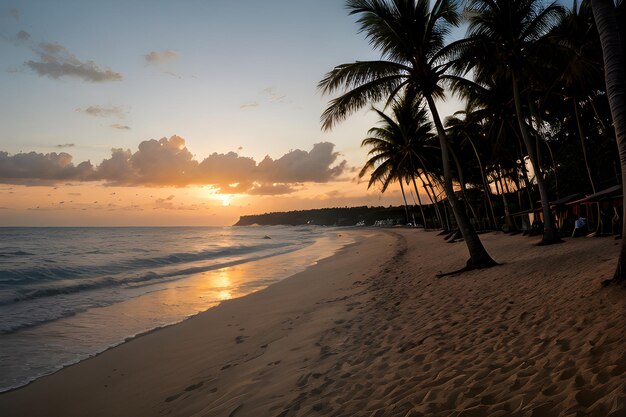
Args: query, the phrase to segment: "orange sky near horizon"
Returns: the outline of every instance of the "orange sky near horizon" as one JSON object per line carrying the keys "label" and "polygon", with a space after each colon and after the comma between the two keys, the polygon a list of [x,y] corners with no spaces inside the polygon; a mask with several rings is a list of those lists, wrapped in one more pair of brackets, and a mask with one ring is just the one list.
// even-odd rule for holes
{"label": "orange sky near horizon", "polygon": [[240,215],[261,214],[267,212],[364,205],[377,206],[400,205],[403,201],[398,189],[389,189],[384,195],[374,188],[365,193],[366,184],[348,181],[323,184],[304,183],[301,190],[290,194],[274,196],[253,196],[242,194],[220,194],[210,187],[158,188],[132,187],[112,187],[99,184],[66,184],[54,187],[46,186],[0,185],[0,226],[223,226],[235,224]]}

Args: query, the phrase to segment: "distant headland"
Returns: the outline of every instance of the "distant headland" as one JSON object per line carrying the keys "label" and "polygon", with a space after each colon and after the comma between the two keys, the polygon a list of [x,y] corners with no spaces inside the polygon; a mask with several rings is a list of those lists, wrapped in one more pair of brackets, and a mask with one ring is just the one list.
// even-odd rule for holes
{"label": "distant headland", "polygon": [[234,226],[269,225],[304,225],[308,224],[312,225],[331,226],[353,226],[357,224],[366,225],[372,225],[377,221],[390,220],[397,223],[405,223],[405,210],[403,206],[376,207],[360,206],[358,207],[342,207],[267,213],[256,215],[249,215],[241,216],[239,220]]}

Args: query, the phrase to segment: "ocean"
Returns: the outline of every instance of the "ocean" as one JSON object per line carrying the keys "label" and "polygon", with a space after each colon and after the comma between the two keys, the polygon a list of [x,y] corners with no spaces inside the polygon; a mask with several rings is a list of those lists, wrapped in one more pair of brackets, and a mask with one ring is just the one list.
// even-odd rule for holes
{"label": "ocean", "polygon": [[246,295],[299,272],[351,242],[350,238],[335,228],[308,226],[297,227],[273,226],[267,227],[75,228],[0,228],[0,392],[12,389],[103,351],[141,333],[177,322],[217,305],[221,301]]}

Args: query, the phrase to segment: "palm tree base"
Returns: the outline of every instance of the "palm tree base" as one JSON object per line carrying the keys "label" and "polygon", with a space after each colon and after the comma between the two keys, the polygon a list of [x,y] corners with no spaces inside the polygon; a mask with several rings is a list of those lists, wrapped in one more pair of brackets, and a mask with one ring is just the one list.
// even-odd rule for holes
{"label": "palm tree base", "polygon": [[615,286],[622,286],[626,289],[626,274],[623,273],[624,269],[622,265],[621,258],[618,262],[618,265],[614,274],[612,278],[605,280],[601,283],[602,287]]}
{"label": "palm tree base", "polygon": [[480,269],[484,269],[501,265],[490,258],[473,262],[471,258],[466,262],[466,266],[460,269],[453,271],[444,273],[436,274],[436,277],[439,278],[450,276],[458,275],[464,272]]}
{"label": "palm tree base", "polygon": [[626,279],[623,277],[613,277],[612,279],[608,279],[601,282],[601,286],[607,288],[605,287],[614,286],[620,286],[626,289]]}

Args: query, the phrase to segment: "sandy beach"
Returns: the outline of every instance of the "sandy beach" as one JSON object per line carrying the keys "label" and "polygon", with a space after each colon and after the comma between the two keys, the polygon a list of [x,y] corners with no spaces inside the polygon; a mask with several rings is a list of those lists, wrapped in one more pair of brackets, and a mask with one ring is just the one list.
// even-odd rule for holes
{"label": "sandy beach", "polygon": [[463,243],[448,243],[435,233],[418,230],[383,230],[365,229],[342,232],[354,234],[357,242],[301,273],[251,295],[229,301],[181,323],[145,335],[19,389],[0,395],[0,414],[6,416],[453,416],[458,417],[481,416],[626,416],[626,292],[620,288],[601,289],[600,282],[612,275],[619,247],[615,239],[569,239],[563,244],[544,247],[533,246],[533,238],[490,233],[480,237],[501,266],[438,279],[435,274],[462,268],[467,258]]}

